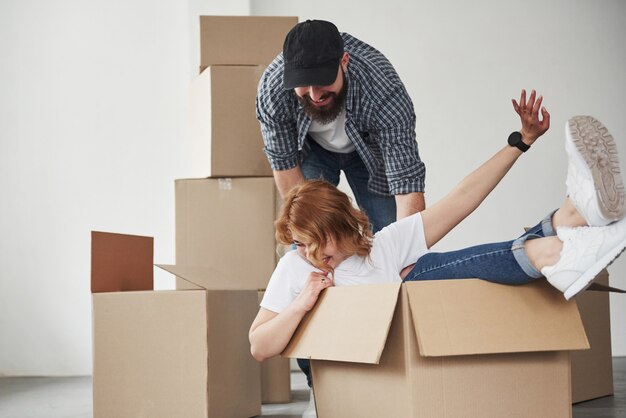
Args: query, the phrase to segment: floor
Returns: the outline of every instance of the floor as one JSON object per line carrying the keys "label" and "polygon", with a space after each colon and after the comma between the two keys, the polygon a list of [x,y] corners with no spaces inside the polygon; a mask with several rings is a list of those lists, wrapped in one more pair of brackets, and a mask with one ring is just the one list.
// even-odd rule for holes
{"label": "floor", "polygon": [[[90,418],[92,414],[91,391],[91,377],[81,377],[52,378],[47,377],[27,377],[23,378],[0,378],[0,418]],[[607,397],[578,404],[573,406],[573,418],[626,418],[626,357],[614,358],[614,372],[615,396]],[[303,375],[298,372],[292,374],[292,403],[277,405],[264,405],[262,409],[262,417],[283,418],[299,418],[308,404],[308,390]]]}

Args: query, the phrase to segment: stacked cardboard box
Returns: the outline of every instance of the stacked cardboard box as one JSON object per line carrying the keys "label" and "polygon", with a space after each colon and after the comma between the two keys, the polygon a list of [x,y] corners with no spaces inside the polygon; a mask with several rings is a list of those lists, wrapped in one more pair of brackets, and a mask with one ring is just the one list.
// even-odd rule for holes
{"label": "stacked cardboard box", "polygon": [[[590,345],[590,349],[572,352],[571,358],[572,364],[572,398],[575,403],[610,395],[614,394],[610,321],[610,308],[609,293],[605,291],[586,291],[575,297],[577,302]],[[594,282],[605,286],[609,286],[609,276],[607,271],[603,270]]]}
{"label": "stacked cardboard box", "polygon": [[[276,264],[277,257],[273,226],[280,201],[267,159],[263,152],[263,142],[255,112],[255,97],[259,80],[266,67],[282,49],[282,44],[287,33],[297,22],[296,17],[245,17],[201,16],[200,21],[200,74],[191,84],[191,131],[194,147],[193,158],[201,158],[200,165],[207,168],[201,178],[176,180],[176,265],[196,268],[207,267],[219,272],[220,280],[228,280],[236,288],[263,291]],[[261,366],[262,403],[283,403],[290,401],[290,373],[287,359],[276,359]],[[186,285],[187,281],[178,279],[179,288]],[[253,306],[258,309],[258,298]]]}
{"label": "stacked cardboard box", "polygon": [[176,291],[153,291],[152,238],[96,232],[92,233],[92,272],[94,363],[94,417],[206,417],[211,418],[250,417],[261,414],[261,402],[288,402],[290,398],[290,375],[288,359],[278,359],[261,367],[249,353],[248,330],[258,310],[260,291],[264,290],[276,262],[276,250],[273,227],[279,199],[263,149],[263,143],[255,113],[256,88],[263,70],[280,51],[285,35],[298,22],[296,17],[224,17],[202,16],[200,20],[201,34],[201,73],[192,84],[191,101],[193,151],[189,157],[191,165],[205,167],[198,179],[176,180],[176,266],[159,266],[177,276]]}

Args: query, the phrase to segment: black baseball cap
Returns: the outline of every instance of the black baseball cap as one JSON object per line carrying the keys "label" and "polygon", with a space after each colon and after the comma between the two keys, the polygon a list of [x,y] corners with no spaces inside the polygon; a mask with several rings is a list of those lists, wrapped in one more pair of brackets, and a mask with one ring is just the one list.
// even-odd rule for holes
{"label": "black baseball cap", "polygon": [[319,20],[308,20],[294,26],[287,35],[283,46],[284,68],[283,80],[285,89],[291,89],[302,86],[324,86],[332,84],[336,80],[338,67],[344,52],[343,40],[336,26],[331,22]]}

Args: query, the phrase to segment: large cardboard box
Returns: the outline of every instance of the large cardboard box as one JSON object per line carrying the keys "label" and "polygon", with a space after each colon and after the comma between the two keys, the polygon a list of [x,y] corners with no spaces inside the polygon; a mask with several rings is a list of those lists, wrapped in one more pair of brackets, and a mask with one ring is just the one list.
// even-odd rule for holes
{"label": "large cardboard box", "polygon": [[192,290],[152,291],[152,238],[95,232],[92,236],[93,370],[93,396],[94,418],[174,417],[235,418],[257,416],[261,411],[259,366],[249,354],[248,329],[257,311],[258,296],[256,291],[238,290],[213,290],[208,286],[192,284]]}
{"label": "large cardboard box", "polygon": [[397,284],[329,288],[324,291],[318,304],[303,321],[283,354],[289,357],[311,358],[316,404],[319,418],[358,416],[362,418],[389,416],[400,417],[481,417],[571,417],[571,395],[569,350],[589,348],[575,301],[565,301],[562,295],[544,282],[521,286],[502,286],[474,279],[416,282]]}
{"label": "large cardboard box", "polygon": [[[276,356],[261,363],[261,387],[262,403],[266,404],[287,403],[291,401],[291,371],[289,359],[278,356]],[[258,297],[259,304],[261,302],[264,292],[259,290]]]}
{"label": "large cardboard box", "polygon": [[200,46],[201,50],[200,65],[200,72],[210,65],[267,65],[281,52],[286,34],[299,22],[297,17],[243,16],[200,16]]}
{"label": "large cardboard box", "polygon": [[233,280],[241,288],[260,290],[265,289],[278,259],[273,223],[280,204],[280,197],[275,186],[273,178],[182,179],[175,182],[176,208],[176,264],[188,266],[207,266],[221,271],[225,279]]}
{"label": "large cardboard box", "polygon": [[[590,345],[590,350],[572,352],[571,358],[572,366],[572,395],[574,403],[614,394],[611,342],[609,293],[604,291],[587,291],[578,294],[576,300]],[[609,286],[608,272],[604,269],[593,283]]]}
{"label": "large cardboard box", "polygon": [[272,171],[263,150],[263,140],[255,112],[255,99],[258,82],[265,67],[259,66],[210,66],[193,81],[191,87],[191,137],[193,141],[192,166],[201,168],[200,172],[191,174],[195,177],[207,177],[272,176]]}

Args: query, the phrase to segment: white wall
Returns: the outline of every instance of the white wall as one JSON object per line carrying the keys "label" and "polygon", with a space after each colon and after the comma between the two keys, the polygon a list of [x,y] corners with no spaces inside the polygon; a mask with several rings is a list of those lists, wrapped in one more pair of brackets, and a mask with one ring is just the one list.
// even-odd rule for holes
{"label": "white wall", "polygon": [[[0,232],[0,375],[59,375],[87,374],[91,373],[90,230],[99,230],[155,236],[155,261],[174,263],[174,180],[194,170],[188,164],[190,146],[187,135],[188,89],[199,62],[198,14],[250,14],[248,1],[179,1],[117,0],[85,1],[3,0],[0,9]],[[157,287],[172,287],[171,277],[157,274]]]}
{"label": "white wall", "polygon": [[[297,15],[301,19],[326,19],[335,22],[340,30],[348,32],[377,47],[391,60],[405,83],[414,102],[418,120],[417,131],[421,155],[427,166],[427,203],[434,203],[466,174],[502,146],[511,131],[519,128],[518,116],[513,112],[510,99],[518,96],[521,88],[535,88],[545,96],[545,105],[552,114],[552,128],[516,166],[484,205],[437,247],[442,251],[478,243],[509,239],[559,205],[563,199],[566,162],[562,147],[565,121],[575,114],[591,114],[603,121],[617,140],[622,158],[622,169],[626,173],[626,108],[623,101],[626,96],[626,49],[623,45],[626,34],[626,2],[619,0],[596,2],[584,0],[566,0],[511,2],[492,0],[403,1],[321,0],[314,2],[299,0],[264,0],[251,2],[253,15]],[[622,319],[626,317],[626,295],[611,295],[613,355],[626,356],[626,336]],[[609,269],[612,285],[626,288],[626,257],[621,257]]]}
{"label": "white wall", "polygon": [[[518,124],[508,101],[523,87],[540,88],[553,115],[553,129],[517,166],[487,203],[440,246],[443,250],[482,241],[507,238],[560,202],[566,162],[561,150],[563,124],[570,115],[587,112],[602,119],[620,142],[620,151],[626,158],[624,109],[626,53],[622,45],[626,5],[620,1],[530,1],[520,4],[481,0],[473,2],[336,1],[180,1],[115,0],[85,1],[5,0],[0,3],[0,299],[0,375],[57,375],[88,374],[91,370],[91,314],[89,284],[89,231],[94,229],[155,236],[155,259],[163,263],[174,262],[174,211],[173,180],[195,169],[188,166],[188,86],[198,66],[198,14],[297,15],[304,18],[325,18],[382,50],[396,66],[415,101],[421,153],[428,166],[428,201],[432,203],[498,147]],[[624,296],[612,298],[614,354],[626,356],[626,343],[619,318],[626,317]],[[626,287],[626,260],[620,259],[610,269],[614,285]],[[158,277],[160,287],[170,286],[167,275]]]}

